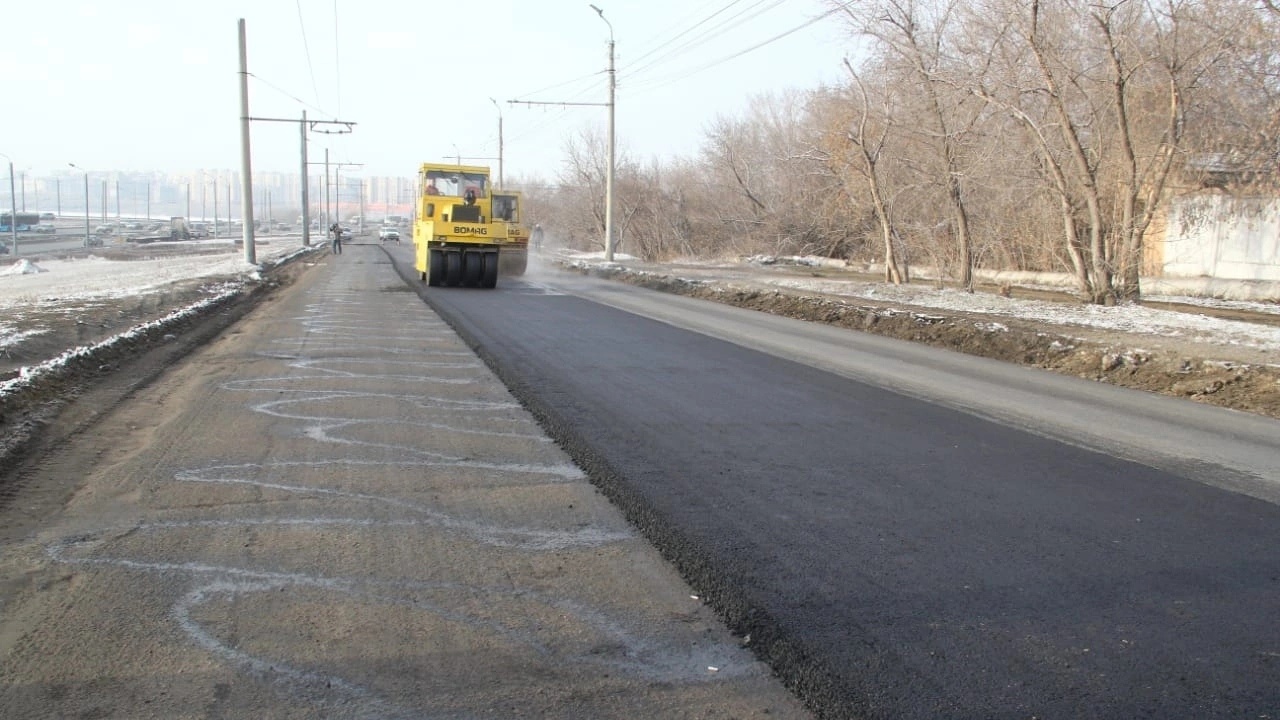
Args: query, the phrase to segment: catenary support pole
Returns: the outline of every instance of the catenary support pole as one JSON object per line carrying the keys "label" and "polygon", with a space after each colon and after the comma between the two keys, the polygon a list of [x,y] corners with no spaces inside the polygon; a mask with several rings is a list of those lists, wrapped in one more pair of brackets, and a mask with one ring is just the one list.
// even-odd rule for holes
{"label": "catenary support pole", "polygon": [[589,5],[609,27],[610,37],[608,48],[608,65],[609,87],[607,107],[608,111],[608,130],[607,134],[608,152],[608,163],[606,171],[605,208],[605,260],[612,263],[614,256],[614,192],[616,143],[615,138],[615,93],[616,85],[614,33],[611,22],[604,16],[603,9],[593,4]]}
{"label": "catenary support pole", "polygon": [[241,171],[242,191],[241,204],[244,252],[244,261],[250,264],[256,264],[256,255],[254,242],[253,197],[250,142],[250,131],[246,34],[246,21],[242,17],[238,23],[241,125],[240,129],[241,141]]}
{"label": "catenary support pole", "polygon": [[14,170],[12,160],[9,163],[9,172],[11,203],[9,225],[12,236],[12,253],[15,257],[18,253],[17,212],[17,204],[15,191]]}
{"label": "catenary support pole", "polygon": [[301,144],[301,196],[302,218],[302,241],[304,246],[310,246],[310,220],[309,197],[309,183],[307,149],[307,126],[306,111],[303,110],[300,126]]}

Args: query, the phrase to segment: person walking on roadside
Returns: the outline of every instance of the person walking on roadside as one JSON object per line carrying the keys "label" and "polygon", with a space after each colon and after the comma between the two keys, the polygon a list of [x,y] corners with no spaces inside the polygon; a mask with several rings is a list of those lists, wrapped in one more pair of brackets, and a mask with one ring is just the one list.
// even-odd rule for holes
{"label": "person walking on roadside", "polygon": [[542,248],[543,238],[543,230],[541,224],[535,224],[531,235],[531,239],[534,246],[535,252],[540,252]]}
{"label": "person walking on roadside", "polygon": [[332,236],[331,245],[331,249],[334,254],[341,254],[342,250],[341,241],[342,243],[342,230],[339,224],[335,222],[330,228],[330,232]]}

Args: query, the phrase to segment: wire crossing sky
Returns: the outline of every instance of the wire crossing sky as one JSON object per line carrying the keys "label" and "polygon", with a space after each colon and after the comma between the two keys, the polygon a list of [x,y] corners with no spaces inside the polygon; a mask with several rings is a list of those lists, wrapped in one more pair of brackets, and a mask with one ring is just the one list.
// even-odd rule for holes
{"label": "wire crossing sky", "polygon": [[[200,168],[235,168],[238,164],[237,18],[246,19],[251,116],[354,120],[351,135],[311,137],[311,154],[329,152],[335,162],[362,163],[364,175],[411,175],[419,162],[454,157],[496,157],[498,102],[503,116],[506,177],[551,179],[561,169],[567,140],[585,132],[604,133],[604,108],[512,106],[505,101],[605,102],[608,27],[584,0],[442,2],[438,0],[295,0],[291,3],[234,0],[218,3],[176,3],[159,0],[51,0],[43,3],[10,3],[5,26],[19,28],[0,49],[0,62],[10,106],[0,119],[0,149],[31,174],[61,172],[68,161],[96,171],[184,171]],[[640,160],[696,154],[715,117],[739,115],[755,95],[843,82],[841,59],[857,50],[830,2],[811,0],[605,0],[597,3],[614,30],[618,69],[618,138],[620,154]],[[294,173],[298,162],[297,130],[281,123],[252,126],[254,171]]]}

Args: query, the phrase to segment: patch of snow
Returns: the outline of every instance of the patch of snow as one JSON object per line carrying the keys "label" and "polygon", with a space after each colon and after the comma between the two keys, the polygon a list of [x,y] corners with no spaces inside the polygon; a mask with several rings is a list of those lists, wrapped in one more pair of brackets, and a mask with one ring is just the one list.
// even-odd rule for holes
{"label": "patch of snow", "polygon": [[47,272],[47,270],[37,265],[26,258],[24,258],[3,271],[0,271],[0,275],[32,275]]}
{"label": "patch of snow", "polygon": [[[244,262],[242,251],[228,249],[224,254],[180,256],[140,260],[118,261],[97,257],[45,261],[40,265],[46,272],[35,274],[6,274],[0,278],[0,313],[35,304],[64,303],[95,299],[143,295],[180,281],[217,276],[239,277],[248,280],[258,279],[261,266]],[[275,264],[301,252],[311,252],[314,248],[302,248],[292,243],[273,243],[257,246],[255,255],[259,262]]]}
{"label": "patch of snow", "polygon": [[29,385],[40,376],[60,370],[77,358],[90,357],[98,351],[109,348],[118,343],[138,337],[153,329],[165,327],[179,319],[193,315],[208,307],[219,303],[241,292],[242,288],[237,286],[173,311],[161,318],[142,324],[95,344],[76,347],[65,351],[58,356],[37,365],[20,367],[18,377],[0,383],[0,397],[12,393]]}
{"label": "patch of snow", "polygon": [[[571,259],[585,261],[594,260],[599,260],[603,261],[605,257],[605,253],[601,250],[596,252],[582,253],[573,253],[567,256]],[[620,261],[633,261],[638,258],[622,253],[615,253],[614,258],[615,262]]]}
{"label": "patch of snow", "polygon": [[[1110,306],[1059,303],[1031,299],[1009,298],[987,293],[968,293],[957,289],[941,288],[925,283],[898,285],[854,279],[809,278],[758,273],[749,277],[754,282],[804,292],[843,298],[859,298],[883,303],[888,302],[935,310],[989,316],[994,323],[997,318],[1025,319],[1060,326],[1067,335],[1071,327],[1087,327],[1186,339],[1222,345],[1235,345],[1280,353],[1280,327],[1276,327],[1129,304]],[[1280,313],[1280,306],[1261,302],[1232,301],[1190,296],[1148,296],[1150,300],[1230,307]],[[1052,285],[1058,279],[1049,273],[1026,273],[1020,279]],[[773,256],[757,256],[746,261],[757,263]],[[582,265],[591,265],[584,257]]]}
{"label": "patch of snow", "polygon": [[14,330],[11,328],[0,328],[0,348],[6,348],[16,346],[26,339],[32,337],[44,334],[51,331],[47,328],[42,328],[19,331]]}

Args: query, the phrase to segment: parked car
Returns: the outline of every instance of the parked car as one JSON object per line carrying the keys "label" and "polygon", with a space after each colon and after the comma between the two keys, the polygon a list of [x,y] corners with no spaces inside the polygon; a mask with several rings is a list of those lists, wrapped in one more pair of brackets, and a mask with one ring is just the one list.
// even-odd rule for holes
{"label": "parked car", "polygon": [[102,247],[104,244],[103,238],[99,236],[90,236],[86,242],[86,247]]}
{"label": "parked car", "polygon": [[100,235],[112,235],[115,231],[115,226],[108,224],[103,224],[96,227],[93,234]]}
{"label": "parked car", "polygon": [[43,222],[36,225],[33,229],[34,233],[48,234],[52,234],[56,233],[56,227],[51,223]]}
{"label": "parked car", "polygon": [[0,255],[5,255],[11,252],[10,248],[8,244],[0,240]]}
{"label": "parked car", "polygon": [[389,240],[393,240],[398,243],[400,242],[400,234],[398,229],[392,226],[383,225],[379,231],[379,237],[380,241],[384,242]]}
{"label": "parked car", "polygon": [[57,218],[56,214],[52,212],[41,212],[40,215],[40,220],[45,221],[49,221],[56,220]]}
{"label": "parked car", "polygon": [[188,228],[190,237],[194,239],[199,238],[206,238],[210,236],[210,230],[208,225],[203,223],[191,223]]}

